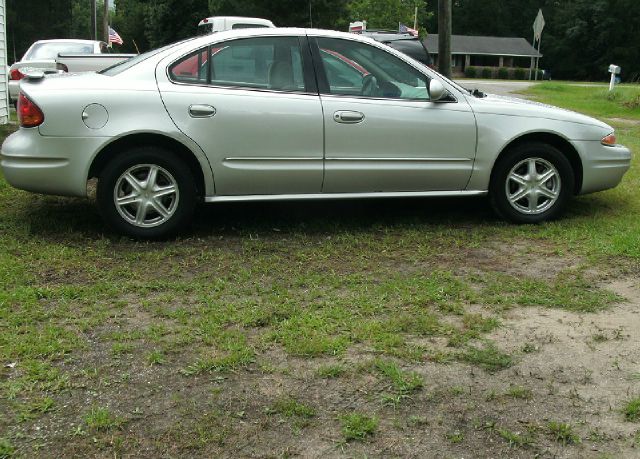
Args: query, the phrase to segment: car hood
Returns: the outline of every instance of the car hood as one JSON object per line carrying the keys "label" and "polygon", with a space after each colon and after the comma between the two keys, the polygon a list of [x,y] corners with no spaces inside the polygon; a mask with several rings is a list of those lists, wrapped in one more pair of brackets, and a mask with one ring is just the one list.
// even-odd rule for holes
{"label": "car hood", "polygon": [[545,104],[528,100],[511,97],[492,94],[486,94],[486,97],[479,98],[468,95],[468,100],[475,113],[482,113],[537,118],[541,118],[593,126],[613,131],[612,127],[603,122],[591,117],[576,112]]}

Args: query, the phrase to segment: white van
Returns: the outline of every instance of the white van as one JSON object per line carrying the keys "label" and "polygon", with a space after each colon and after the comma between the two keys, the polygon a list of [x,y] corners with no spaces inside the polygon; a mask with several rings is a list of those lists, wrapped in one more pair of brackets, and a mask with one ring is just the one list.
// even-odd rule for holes
{"label": "white van", "polygon": [[229,30],[251,28],[276,28],[272,21],[260,18],[238,17],[232,17],[218,16],[216,17],[209,17],[202,20],[198,25],[198,35],[202,35]]}

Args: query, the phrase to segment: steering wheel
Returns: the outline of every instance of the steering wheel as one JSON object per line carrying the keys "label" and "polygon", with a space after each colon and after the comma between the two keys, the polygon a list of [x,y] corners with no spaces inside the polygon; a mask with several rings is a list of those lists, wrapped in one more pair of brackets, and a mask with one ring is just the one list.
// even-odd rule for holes
{"label": "steering wheel", "polygon": [[376,76],[369,74],[363,77],[362,84],[361,95],[366,96],[376,96],[378,88]]}

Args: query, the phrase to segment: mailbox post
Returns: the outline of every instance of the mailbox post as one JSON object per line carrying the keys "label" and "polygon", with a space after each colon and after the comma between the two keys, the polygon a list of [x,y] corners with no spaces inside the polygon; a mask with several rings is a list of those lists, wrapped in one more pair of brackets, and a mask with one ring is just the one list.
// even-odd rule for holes
{"label": "mailbox post", "polygon": [[610,83],[609,87],[609,91],[612,91],[614,88],[616,83],[616,79],[617,77],[620,73],[621,69],[619,66],[611,64],[608,70],[611,75]]}

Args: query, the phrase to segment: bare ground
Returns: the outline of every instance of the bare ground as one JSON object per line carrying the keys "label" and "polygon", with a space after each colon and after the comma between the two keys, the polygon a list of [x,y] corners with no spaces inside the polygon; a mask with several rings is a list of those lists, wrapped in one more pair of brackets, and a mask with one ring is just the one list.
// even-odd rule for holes
{"label": "bare ground", "polygon": [[[175,370],[187,364],[182,353],[170,356],[171,365],[149,366],[142,358],[143,348],[114,360],[109,345],[99,337],[107,330],[95,330],[88,338],[89,346],[60,366],[73,375],[72,389],[60,395],[57,410],[32,423],[20,433],[28,445],[42,457],[292,457],[638,457],[637,424],[626,422],[619,409],[640,391],[640,289],[637,277],[609,282],[607,287],[624,297],[627,301],[604,312],[588,314],[545,308],[518,308],[507,311],[502,326],[490,336],[501,347],[518,356],[513,367],[492,373],[463,363],[420,362],[406,368],[422,375],[425,387],[394,406],[382,402],[382,396],[392,390],[361,365],[376,354],[365,347],[352,348],[344,357],[308,359],[291,357],[275,346],[266,350],[251,367],[236,372],[185,377]],[[338,416],[354,410],[375,415],[380,421],[376,434],[366,441],[344,442]],[[127,422],[108,432],[87,432],[80,415],[93,406],[107,407]],[[302,401],[316,409],[316,415],[308,419],[286,416],[268,409],[284,397]],[[568,445],[558,442],[547,426],[551,421],[569,423],[582,441]],[[109,326],[119,329],[146,322],[145,313],[134,304]],[[337,378],[324,379],[317,376],[318,367],[340,362],[347,370]],[[516,445],[504,437],[505,430],[526,440]],[[430,343],[435,347],[444,345],[435,337]]]}

